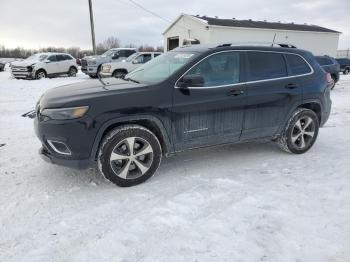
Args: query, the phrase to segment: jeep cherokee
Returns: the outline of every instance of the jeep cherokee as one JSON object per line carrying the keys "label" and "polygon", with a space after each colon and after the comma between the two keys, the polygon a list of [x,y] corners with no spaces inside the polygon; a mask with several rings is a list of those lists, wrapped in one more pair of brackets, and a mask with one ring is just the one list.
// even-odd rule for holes
{"label": "jeep cherokee", "polygon": [[127,75],[122,79],[111,78],[89,81],[56,88],[47,91],[41,98],[36,107],[35,130],[43,145],[40,153],[44,159],[57,164],[85,168],[96,162],[102,174],[113,183],[120,186],[130,186],[138,184],[150,178],[158,168],[162,157],[177,152],[202,147],[260,139],[269,139],[276,141],[283,150],[297,154],[304,153],[312,147],[317,137],[319,129],[327,120],[331,111],[330,89],[332,81],[330,74],[324,72],[310,52],[297,49],[254,46],[219,46],[211,48],[198,45],[177,48],[150,61]]}

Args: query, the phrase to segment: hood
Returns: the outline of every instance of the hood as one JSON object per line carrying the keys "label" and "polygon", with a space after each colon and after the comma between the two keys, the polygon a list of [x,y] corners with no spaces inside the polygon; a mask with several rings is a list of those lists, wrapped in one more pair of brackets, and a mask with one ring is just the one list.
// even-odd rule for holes
{"label": "hood", "polygon": [[52,108],[68,106],[79,106],[81,102],[91,99],[108,95],[114,94],[128,89],[142,87],[146,85],[142,84],[139,84],[127,81],[121,79],[111,78],[107,78],[103,81],[107,83],[105,86],[98,80],[89,80],[73,84],[57,87],[47,91],[43,95],[40,100],[40,108]]}
{"label": "hood", "polygon": [[88,60],[93,60],[99,57],[99,55],[95,55],[91,56],[87,56],[83,57],[83,59]]}
{"label": "hood", "polygon": [[32,59],[34,60],[29,60],[17,61],[11,62],[11,66],[19,66],[23,67],[30,66],[34,64],[41,62],[38,60]]}

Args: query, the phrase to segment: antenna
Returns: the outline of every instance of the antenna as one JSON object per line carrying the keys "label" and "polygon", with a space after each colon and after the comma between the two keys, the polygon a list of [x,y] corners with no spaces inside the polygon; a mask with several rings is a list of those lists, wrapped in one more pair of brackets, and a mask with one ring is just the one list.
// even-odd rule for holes
{"label": "antenna", "polygon": [[276,35],[276,34],[275,32],[271,46],[272,48],[273,46],[275,41]]}

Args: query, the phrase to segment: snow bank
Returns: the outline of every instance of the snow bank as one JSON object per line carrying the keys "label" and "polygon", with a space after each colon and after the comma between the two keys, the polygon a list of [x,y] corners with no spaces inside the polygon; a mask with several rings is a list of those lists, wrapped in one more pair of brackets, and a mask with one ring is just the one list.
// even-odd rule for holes
{"label": "snow bank", "polygon": [[319,138],[312,150],[303,155],[290,155],[279,150],[274,143],[267,142],[249,143],[192,151],[165,160],[156,175],[146,183],[132,188],[119,188],[105,181],[96,170],[78,171],[45,163],[39,158],[37,151],[40,146],[33,132],[32,120],[20,117],[21,114],[33,108],[40,95],[46,90],[60,85],[89,79],[80,73],[77,78],[60,78],[31,81],[10,79],[8,70],[0,73],[0,144],[6,144],[0,147],[0,261],[212,261],[339,261],[349,261],[350,255],[350,161],[350,76],[341,76],[341,80],[332,93],[333,109],[330,119],[324,128],[320,130]]}

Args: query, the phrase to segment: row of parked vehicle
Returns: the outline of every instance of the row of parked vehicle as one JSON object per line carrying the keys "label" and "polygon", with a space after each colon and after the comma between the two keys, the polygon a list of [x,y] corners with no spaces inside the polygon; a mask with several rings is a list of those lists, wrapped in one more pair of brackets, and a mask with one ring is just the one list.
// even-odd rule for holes
{"label": "row of parked vehicle", "polygon": [[[161,52],[137,52],[135,48],[113,48],[98,56],[87,56],[80,60],[75,58],[69,54],[63,53],[41,53],[35,54],[22,61],[16,61],[11,63],[11,67],[12,75],[18,79],[39,79],[47,77],[53,77],[61,75],[76,76],[78,69],[78,65],[81,65],[82,72],[88,75],[92,78],[103,77],[108,77],[123,78],[129,73],[156,57],[162,54]],[[339,79],[339,73],[349,74],[350,70],[350,59],[346,58],[335,59],[329,56],[315,56],[316,60],[326,72],[330,73],[333,81],[332,86],[332,90]],[[0,62],[0,71],[4,70],[5,64]]]}
{"label": "row of parked vehicle", "polygon": [[335,85],[339,80],[339,73],[341,72],[344,74],[348,74],[350,71],[350,59],[346,58],[335,59],[335,58],[328,56],[315,56],[316,60],[326,72],[330,73],[333,81],[331,90],[332,89],[333,89]]}
{"label": "row of parked vehicle", "polygon": [[[81,65],[82,72],[88,75],[92,78],[96,78],[100,75],[106,77],[111,77],[122,78],[127,74],[137,68],[141,65],[160,55],[162,52],[137,52],[135,48],[113,48],[101,55],[97,56],[88,56],[80,60],[73,57],[69,54],[63,53],[39,53],[31,56],[24,60],[12,62],[11,65],[11,71],[13,76],[17,79],[39,79],[49,77],[53,77],[61,75],[76,76],[78,69],[78,65]],[[4,69],[5,64],[0,64],[0,72]]]}

